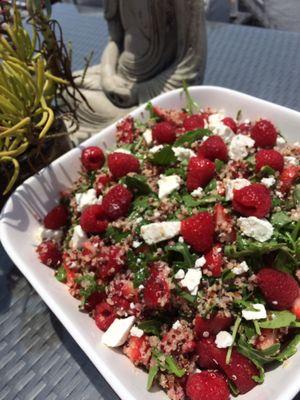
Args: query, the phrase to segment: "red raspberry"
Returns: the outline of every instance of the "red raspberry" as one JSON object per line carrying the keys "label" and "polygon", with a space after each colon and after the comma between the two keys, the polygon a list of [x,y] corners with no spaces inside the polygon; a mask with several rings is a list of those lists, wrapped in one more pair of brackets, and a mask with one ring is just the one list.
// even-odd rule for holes
{"label": "red raspberry", "polygon": [[198,157],[208,159],[215,162],[215,158],[226,162],[228,158],[228,152],[227,147],[225,143],[221,137],[216,135],[213,135],[203,142],[198,149]]}
{"label": "red raspberry", "polygon": [[116,314],[113,309],[108,303],[104,301],[104,302],[101,303],[97,305],[96,304],[94,316],[97,327],[103,331],[106,331],[110,326],[116,318]]}
{"label": "red raspberry", "polygon": [[111,299],[115,308],[123,310],[132,313],[135,311],[130,309],[130,304],[138,302],[138,291],[133,285],[132,281],[124,279],[119,279],[111,282],[111,287],[110,291],[112,295]]}
{"label": "red raspberry", "polygon": [[233,347],[230,363],[226,364],[227,349],[220,349],[215,346],[214,339],[201,339],[197,344],[197,352],[199,357],[198,362],[201,368],[206,368],[208,361],[210,365],[214,362],[216,368],[220,369],[236,386],[240,393],[241,394],[246,393],[258,384],[251,378],[254,376],[259,376],[259,372],[255,365],[247,358],[241,354]]}
{"label": "red raspberry", "polygon": [[139,160],[134,156],[130,154],[127,154],[119,152],[115,152],[108,155],[108,166],[110,171],[112,175],[115,179],[118,179],[132,172],[138,172],[140,167]]}
{"label": "red raspberry", "polygon": [[135,139],[136,135],[135,133],[134,122],[133,117],[129,116],[128,117],[121,121],[117,126],[117,130],[116,134],[118,143],[123,143],[127,144],[132,143]]}
{"label": "red raspberry", "polygon": [[203,115],[199,114],[195,114],[193,115],[187,115],[184,120],[183,122],[183,126],[186,131],[192,131],[198,129],[203,129],[205,125],[205,119]]}
{"label": "red raspberry", "polygon": [[181,234],[186,242],[190,244],[196,251],[201,252],[205,252],[210,250],[213,244],[213,239],[215,226],[214,224],[213,217],[207,212],[199,212],[199,213],[182,221],[181,224]]}
{"label": "red raspberry", "polygon": [[271,268],[264,268],[259,271],[257,275],[258,285],[264,296],[267,302],[270,307],[276,310],[285,310],[291,308],[293,304],[297,298],[299,293],[299,287],[297,282],[290,274]]}
{"label": "red raspberry", "polygon": [[210,271],[211,271],[213,277],[221,277],[222,267],[224,263],[222,251],[222,247],[220,244],[216,244],[208,253],[205,254],[206,263],[204,267]]}
{"label": "red raspberry", "polygon": [[290,165],[283,169],[283,170],[280,176],[280,184],[281,182],[280,190],[284,193],[288,193],[290,190],[292,186],[300,177],[300,167],[298,166]]}
{"label": "red raspberry", "polygon": [[123,185],[119,184],[110,189],[108,193],[103,197],[102,205],[106,215],[110,220],[115,220],[126,215],[128,211],[132,201],[133,197],[132,193]]}
{"label": "red raspberry", "polygon": [[99,169],[103,166],[105,161],[105,157],[103,152],[102,149],[96,146],[90,146],[83,150],[81,156],[81,161],[83,165],[87,171],[91,171]]}
{"label": "red raspberry", "polygon": [[270,191],[262,184],[256,183],[245,187],[239,190],[234,190],[233,202],[232,202],[234,210],[247,217],[252,216],[256,217],[261,218],[265,217],[269,212],[271,207],[271,200]]}
{"label": "red raspberry", "polygon": [[155,142],[159,144],[171,144],[175,141],[176,137],[176,132],[175,125],[172,124],[166,121],[162,121],[164,122],[160,122],[155,125],[154,126],[152,130],[152,135]]}
{"label": "red raspberry", "polygon": [[147,365],[148,362],[151,354],[150,347],[147,337],[143,335],[144,336],[140,337],[131,336],[124,347],[123,350],[125,354],[135,365]]}
{"label": "red raspberry", "polygon": [[255,156],[256,162],[256,169],[255,167],[256,172],[259,172],[264,166],[268,166],[275,170],[280,172],[283,170],[284,164],[284,159],[282,155],[277,151],[272,149],[268,150],[266,149],[262,149],[257,152]]}
{"label": "red raspberry", "polygon": [[85,311],[90,312],[95,308],[97,304],[98,304],[104,300],[105,296],[104,292],[94,292],[88,297],[84,305],[84,307]]}
{"label": "red raspberry", "polygon": [[274,126],[270,121],[261,119],[257,122],[256,122],[251,131],[251,136],[253,140],[254,140],[257,147],[266,148],[271,148],[275,146],[277,137],[277,133],[275,128]]}
{"label": "red raspberry", "polygon": [[122,269],[125,263],[125,259],[124,250],[117,246],[113,245],[111,246],[105,246],[101,247],[100,252],[100,261],[96,265],[98,272],[100,278],[105,280],[114,276]]}
{"label": "red raspberry", "polygon": [[62,260],[62,254],[57,244],[53,241],[48,240],[50,241],[45,241],[43,242],[38,246],[36,250],[38,254],[40,261],[44,264],[50,267],[55,268],[56,268],[61,264]]}
{"label": "red raspberry", "polygon": [[207,159],[203,158],[196,157],[192,157],[189,161],[187,175],[187,188],[190,192],[200,187],[204,187],[210,182],[213,177],[215,173],[215,164],[211,161]]}
{"label": "red raspberry", "polygon": [[68,218],[68,210],[66,206],[62,205],[57,205],[59,206],[54,207],[46,216],[44,219],[44,224],[45,228],[54,230],[59,229],[64,226],[66,225]]}
{"label": "red raspberry", "polygon": [[144,301],[147,308],[154,309],[163,308],[169,303],[170,299],[170,285],[163,272],[153,267],[150,276],[145,283],[145,287],[143,292],[144,296]]}
{"label": "red raspberry", "polygon": [[243,123],[239,124],[237,128],[237,132],[235,133],[240,134],[249,135],[252,129],[252,127],[251,123]]}
{"label": "red raspberry", "polygon": [[110,183],[111,179],[109,175],[103,174],[101,174],[96,177],[95,185],[94,185],[96,192],[97,196],[98,196],[102,193],[104,188]]}
{"label": "red raspberry", "polygon": [[195,320],[195,329],[194,327],[196,337],[199,338],[203,337],[203,333],[207,332],[211,335],[215,335],[221,331],[229,329],[233,323],[233,321],[232,317],[227,317],[220,312],[218,312],[218,313],[214,315],[209,319],[205,319],[198,315],[196,315]]}
{"label": "red raspberry", "polygon": [[226,380],[222,374],[218,372],[214,371],[202,371],[202,372],[189,375],[187,380],[186,389],[186,393],[190,400],[228,400],[230,397],[230,392]]}
{"label": "red raspberry", "polygon": [[80,219],[80,224],[82,229],[87,233],[101,233],[105,231],[107,229],[108,223],[106,219],[107,218],[103,209],[102,205],[91,205],[86,208],[82,213]]}
{"label": "red raspberry", "polygon": [[237,133],[237,125],[235,121],[232,118],[228,117],[227,117],[222,120],[223,124],[227,126],[235,133]]}
{"label": "red raspberry", "polygon": [[296,300],[295,300],[291,309],[291,312],[296,316],[297,320],[300,320],[300,295],[299,295]]}

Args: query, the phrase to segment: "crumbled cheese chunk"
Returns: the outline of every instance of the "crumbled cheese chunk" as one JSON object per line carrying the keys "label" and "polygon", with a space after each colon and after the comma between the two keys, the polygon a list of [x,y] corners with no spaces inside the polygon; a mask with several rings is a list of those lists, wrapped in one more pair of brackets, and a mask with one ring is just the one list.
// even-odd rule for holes
{"label": "crumbled cheese chunk", "polygon": [[143,137],[147,145],[150,145],[151,144],[153,140],[152,131],[151,129],[147,129],[143,134]]}
{"label": "crumbled cheese chunk", "polygon": [[242,234],[255,239],[260,242],[264,242],[268,240],[272,237],[274,229],[271,223],[265,219],[260,219],[256,217],[252,216],[247,218],[241,217],[237,220],[240,227]]}
{"label": "crumbled cheese chunk", "polygon": [[180,243],[184,243],[184,239],[181,235],[178,239],[179,244]]}
{"label": "crumbled cheese chunk", "polygon": [[196,189],[191,192],[191,196],[197,198],[201,198],[203,196],[204,192],[203,188],[201,187],[200,187]]}
{"label": "crumbled cheese chunk", "polygon": [[146,225],[141,226],[141,235],[145,242],[150,245],[172,238],[179,235],[180,231],[181,221],[167,221],[163,222],[159,222],[153,223]]}
{"label": "crumbled cheese chunk", "polygon": [[173,147],[172,150],[174,151],[175,155],[178,159],[180,161],[189,160],[191,157],[196,156],[196,155],[193,150],[187,148],[181,147]]}
{"label": "crumbled cheese chunk", "polygon": [[206,263],[206,258],[203,256],[202,256],[196,260],[195,263],[194,267],[196,268],[200,268],[204,266]]}
{"label": "crumbled cheese chunk", "polygon": [[158,181],[159,191],[158,195],[159,199],[165,198],[166,197],[175,190],[179,190],[181,183],[181,179],[179,176],[175,175],[168,175],[170,176],[161,175],[159,180]]}
{"label": "crumbled cheese chunk", "polygon": [[278,136],[276,142],[276,146],[280,148],[284,147],[286,143],[286,140],[282,137]]}
{"label": "crumbled cheese chunk", "polygon": [[261,179],[261,183],[264,185],[269,188],[273,186],[276,182],[276,179],[272,176],[268,177],[266,177]]}
{"label": "crumbled cheese chunk", "polygon": [[290,156],[284,156],[284,160],[285,164],[290,165],[298,165],[298,161],[296,157]]}
{"label": "crumbled cheese chunk", "polygon": [[201,269],[191,268],[186,272],[186,273],[184,278],[180,281],[180,283],[182,287],[186,287],[192,295],[196,295],[198,290],[198,287],[200,283],[202,277],[202,273]]}
{"label": "crumbled cheese chunk", "polygon": [[240,275],[248,271],[249,269],[249,268],[246,262],[244,261],[242,262],[236,266],[231,269],[232,272],[236,275]]}
{"label": "crumbled cheese chunk", "polygon": [[137,241],[133,241],[132,244],[133,248],[137,248],[143,243],[138,241]]}
{"label": "crumbled cheese chunk", "polygon": [[263,319],[267,318],[267,315],[265,307],[263,304],[252,304],[252,306],[255,310],[256,311],[246,310],[242,310],[242,315],[244,319],[249,320],[254,320]]}
{"label": "crumbled cheese chunk", "polygon": [[185,274],[184,270],[183,269],[179,269],[175,275],[174,276],[175,279],[179,280],[184,278]]}
{"label": "crumbled cheese chunk", "polygon": [[172,326],[173,330],[174,328],[175,330],[181,328],[179,327],[183,327],[182,326],[179,320],[177,320]]}
{"label": "crumbled cheese chunk", "polygon": [[219,348],[227,348],[233,345],[233,335],[226,331],[220,331],[217,335],[215,341],[216,346]]}
{"label": "crumbled cheese chunk", "polygon": [[162,149],[163,149],[164,146],[162,145],[155,145],[157,146],[153,146],[149,151],[150,153],[154,153],[158,152]]}
{"label": "crumbled cheese chunk", "polygon": [[233,137],[229,145],[229,157],[233,160],[238,161],[244,159],[249,153],[249,149],[253,147],[255,142],[253,139],[247,136],[242,134],[238,134]]}
{"label": "crumbled cheese chunk", "polygon": [[76,193],[75,198],[77,205],[77,209],[80,213],[81,212],[88,206],[96,204],[101,204],[102,202],[102,196],[99,196],[99,198],[97,198],[96,191],[95,189],[90,189],[83,193]]}
{"label": "crumbled cheese chunk", "polygon": [[62,238],[63,234],[63,232],[61,229],[59,230],[46,229],[45,227],[41,226],[38,228],[37,235],[37,239],[38,243],[39,243],[45,240],[52,240],[56,242],[60,242]]}
{"label": "crumbled cheese chunk", "polygon": [[221,113],[217,113],[209,116],[209,120],[208,123],[209,129],[211,129],[213,133],[221,137],[226,142],[224,143],[229,143],[231,140],[235,135],[233,131],[226,125],[221,121],[225,118],[225,115]]}
{"label": "crumbled cheese chunk", "polygon": [[114,153],[118,152],[116,153],[130,154],[130,155],[132,154],[130,150],[122,148],[117,148],[113,151]]}
{"label": "crumbled cheese chunk", "polygon": [[71,248],[76,249],[81,248],[85,241],[87,241],[88,238],[84,231],[82,229],[80,225],[76,225],[74,228],[73,234],[70,240],[70,242],[69,244]]}
{"label": "crumbled cheese chunk", "polygon": [[239,190],[245,187],[250,185],[252,183],[248,180],[243,178],[236,178],[238,179],[229,180],[226,185],[226,200],[232,200],[233,198],[233,191],[235,190]]}
{"label": "crumbled cheese chunk", "polygon": [[103,334],[102,339],[102,343],[109,347],[118,347],[124,344],[128,337],[131,329],[135,321],[135,316],[131,316],[123,319],[115,319],[106,332]]}
{"label": "crumbled cheese chunk", "polygon": [[133,326],[130,331],[131,336],[137,337],[139,338],[143,336],[144,332],[144,331],[136,326]]}

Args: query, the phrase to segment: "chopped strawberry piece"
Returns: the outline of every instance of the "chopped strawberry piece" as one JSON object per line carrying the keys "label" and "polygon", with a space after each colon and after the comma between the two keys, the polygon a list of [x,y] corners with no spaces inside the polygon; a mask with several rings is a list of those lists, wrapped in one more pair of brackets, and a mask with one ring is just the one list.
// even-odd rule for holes
{"label": "chopped strawberry piece", "polygon": [[231,216],[229,215],[227,210],[220,204],[216,204],[214,208],[214,218],[216,230],[216,232],[221,233],[223,238],[223,241],[231,243],[232,242],[236,240],[236,234],[235,230],[233,226],[233,221]]}
{"label": "chopped strawberry piece", "polygon": [[293,184],[297,183],[296,182],[300,177],[300,167],[298,166],[290,165],[286,167],[285,167],[282,172],[280,176],[280,184],[281,182],[280,190],[284,193],[288,193],[290,190]]}
{"label": "chopped strawberry piece", "polygon": [[111,245],[113,246],[103,246],[99,249],[100,253],[100,259],[97,264],[97,270],[100,278],[104,280],[111,278],[122,269],[125,264],[125,257],[124,250],[118,246]]}
{"label": "chopped strawberry piece", "polygon": [[96,178],[94,186],[96,191],[97,196],[98,196],[102,193],[104,188],[110,183],[111,179],[109,175],[105,174],[101,174],[96,177]]}
{"label": "chopped strawberry piece", "polygon": [[81,156],[81,160],[82,164],[87,171],[91,171],[99,169],[103,166],[105,161],[105,157],[103,152],[102,149],[96,146],[90,146],[83,150]]}
{"label": "chopped strawberry piece", "polygon": [[274,345],[278,342],[277,338],[277,334],[278,330],[268,329],[263,329],[262,328],[261,333],[256,340],[255,345],[256,348],[260,350],[266,350]]}
{"label": "chopped strawberry piece", "polygon": [[106,215],[102,205],[91,205],[86,208],[82,213],[80,219],[80,224],[82,229],[87,233],[100,233],[104,232],[107,228],[108,224]]}
{"label": "chopped strawberry piece", "polygon": [[297,282],[290,274],[271,268],[264,268],[259,271],[257,275],[257,279],[258,285],[264,296],[268,304],[272,309],[279,310],[285,310],[291,308],[298,296],[299,292],[299,286]]}
{"label": "chopped strawberry piece", "polygon": [[187,114],[184,111],[176,109],[165,109],[155,106],[153,106],[153,110],[154,114],[158,116],[162,121],[166,121],[172,124],[177,125],[181,125]]}
{"label": "chopped strawberry piece", "polygon": [[233,347],[230,363],[226,364],[227,349],[217,348],[214,342],[214,340],[209,338],[210,339],[202,339],[198,342],[197,347],[198,356],[199,356],[198,362],[200,366],[205,368],[209,359],[213,361],[216,368],[220,369],[236,386],[240,393],[241,394],[247,393],[258,384],[252,379],[255,376],[259,376],[259,372],[255,365],[247,358],[241,354]]}
{"label": "chopped strawberry piece", "polygon": [[298,296],[294,302],[292,308],[291,307],[291,312],[295,314],[298,321],[299,319],[300,321],[300,296]]}
{"label": "chopped strawberry piece", "polygon": [[228,157],[228,152],[227,147],[224,141],[220,136],[214,135],[213,135],[203,142],[198,149],[198,154],[197,152],[198,157],[203,158],[210,159],[208,160],[214,161],[217,159],[224,161],[227,161]]}
{"label": "chopped strawberry piece", "polygon": [[124,354],[136,365],[146,365],[149,361],[151,354],[149,342],[146,336],[144,335],[140,337],[132,336],[131,335],[123,349]]}
{"label": "chopped strawberry piece", "polygon": [[218,313],[214,315],[209,319],[205,319],[201,317],[198,315],[196,315],[195,320],[195,329],[194,327],[196,337],[199,338],[203,337],[207,332],[211,335],[215,335],[221,331],[224,330],[228,330],[231,326],[233,322],[233,321],[232,317],[228,317],[223,314],[224,313],[219,312]]}
{"label": "chopped strawberry piece", "polygon": [[108,303],[104,301],[97,305],[96,305],[94,314],[95,322],[97,326],[100,330],[105,331],[108,329],[115,319],[116,315],[113,309]]}
{"label": "chopped strawberry piece", "polygon": [[224,263],[224,262],[222,250],[222,246],[221,244],[217,244],[207,253],[205,255],[206,263],[204,267],[205,268],[211,271],[213,277],[221,277],[222,267]]}
{"label": "chopped strawberry piece", "polygon": [[209,251],[213,244],[213,239],[214,231],[215,227],[213,217],[207,212],[199,212],[199,213],[182,221],[181,226],[181,234],[186,242],[190,244],[196,251],[202,252]]}
{"label": "chopped strawberry piece", "polygon": [[282,155],[277,151],[273,149],[262,149],[257,152],[255,156],[256,162],[256,172],[259,172],[263,167],[268,166],[275,170],[280,172],[283,170],[284,164],[284,159]]}
{"label": "chopped strawberry piece", "polygon": [[102,206],[104,210],[107,217],[111,220],[115,220],[126,215],[130,207],[133,196],[131,192],[123,185],[119,184],[110,189],[108,193],[103,197]]}
{"label": "chopped strawberry piece", "polygon": [[45,216],[44,220],[44,224],[45,228],[54,230],[59,229],[64,226],[66,225],[68,218],[68,210],[66,206],[62,205],[59,205],[55,207]]}
{"label": "chopped strawberry piece", "polygon": [[56,268],[61,264],[62,260],[62,254],[57,244],[53,241],[49,240],[50,241],[45,241],[40,244],[37,248],[36,250],[38,254],[39,258],[41,262],[49,267]]}
{"label": "chopped strawberry piece", "polygon": [[247,217],[252,216],[256,217],[261,218],[265,217],[270,211],[271,207],[271,197],[269,189],[263,184],[256,183],[245,187],[239,190],[234,190],[233,202],[232,203],[234,210]]}
{"label": "chopped strawberry piece", "polygon": [[153,309],[164,308],[169,303],[170,299],[170,284],[165,275],[164,271],[159,269],[155,267],[152,267],[150,275],[145,284],[145,287],[143,292],[144,296],[144,301],[147,308]]}
{"label": "chopped strawberry piece", "polygon": [[251,131],[251,136],[254,141],[255,141],[255,145],[258,147],[265,148],[270,148],[274,147],[276,143],[277,135],[276,129],[272,123],[270,121],[261,119],[257,122],[256,122]]}
{"label": "chopped strawberry piece", "polygon": [[187,115],[184,120],[183,122],[183,126],[186,131],[191,131],[204,128],[205,124],[205,119],[203,115],[199,114],[196,114],[192,115]]}
{"label": "chopped strawberry piece", "polygon": [[223,124],[227,126],[235,133],[237,133],[237,125],[235,121],[231,117],[227,117],[222,120]]}
{"label": "chopped strawberry piece", "polygon": [[152,135],[155,142],[159,144],[170,144],[174,142],[176,138],[176,132],[175,125],[171,124],[170,122],[164,121],[156,124],[152,129]]}
{"label": "chopped strawberry piece", "polygon": [[115,179],[118,179],[132,172],[138,172],[140,168],[139,160],[134,156],[130,154],[119,152],[115,152],[110,154],[109,154],[107,158],[108,162],[108,167],[112,175]]}
{"label": "chopped strawberry piece", "polygon": [[240,134],[249,135],[251,131],[252,127],[251,123],[243,123],[239,124],[237,128],[237,132],[235,133]]}
{"label": "chopped strawberry piece", "polygon": [[117,126],[117,130],[116,134],[117,138],[117,142],[120,143],[128,144],[133,142],[135,138],[136,134],[135,135],[134,120],[131,116],[128,116],[128,117],[121,121]]}
{"label": "chopped strawberry piece", "polygon": [[112,298],[111,298],[115,308],[127,311],[131,310],[130,309],[130,304],[132,303],[136,303],[138,300],[138,290],[134,287],[132,282],[128,280],[123,279],[121,280],[116,281],[118,282],[112,281],[111,286],[112,286],[111,293],[114,293],[113,294]]}
{"label": "chopped strawberry piece", "polygon": [[103,292],[94,292],[88,297],[84,305],[84,307],[85,311],[90,312],[95,308],[97,304],[101,303],[104,299],[105,297],[105,293]]}
{"label": "chopped strawberry piece", "polygon": [[192,157],[189,161],[187,172],[187,188],[190,192],[200,187],[204,187],[210,182],[213,177],[215,173],[215,164],[211,161],[207,159],[198,157]]}
{"label": "chopped strawberry piece", "polygon": [[228,400],[230,397],[230,393],[228,385],[225,378],[220,372],[214,371],[202,371],[202,372],[189,375],[187,380],[186,389],[186,394],[190,400]]}

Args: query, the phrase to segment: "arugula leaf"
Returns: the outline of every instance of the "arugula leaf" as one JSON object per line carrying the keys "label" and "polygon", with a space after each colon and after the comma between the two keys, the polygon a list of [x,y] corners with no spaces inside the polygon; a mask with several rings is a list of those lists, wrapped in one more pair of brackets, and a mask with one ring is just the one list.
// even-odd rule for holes
{"label": "arugula leaf", "polygon": [[85,273],[87,274],[84,274],[80,277],[75,279],[76,282],[80,284],[81,288],[80,288],[79,292],[82,297],[82,301],[80,307],[82,307],[91,295],[96,292],[102,292],[104,291],[104,287],[100,285],[97,284],[95,275],[94,275],[90,273]]}
{"label": "arugula leaf", "polygon": [[135,272],[133,282],[134,287],[136,288],[143,283],[144,283],[149,276],[150,274],[148,266],[145,263],[142,267]]}
{"label": "arugula leaf", "polygon": [[259,172],[258,176],[260,177],[265,176],[274,176],[276,172],[274,169],[269,166],[264,166]]}
{"label": "arugula leaf", "polygon": [[171,146],[167,145],[157,152],[153,154],[151,154],[150,159],[151,163],[161,166],[169,166],[177,161],[177,159],[173,150]]}
{"label": "arugula leaf", "polygon": [[295,206],[299,206],[300,204],[300,184],[299,184],[295,186],[293,193],[293,198]]}
{"label": "arugula leaf", "polygon": [[285,347],[276,357],[276,360],[280,362],[282,362],[294,355],[297,351],[297,346],[300,342],[300,334],[297,334]]}
{"label": "arugula leaf", "polygon": [[166,367],[169,372],[180,378],[186,373],[185,369],[183,369],[179,368],[172,356],[168,355],[167,355],[165,359],[166,363]]}
{"label": "arugula leaf", "polygon": [[195,198],[188,194],[182,196],[182,199],[186,207],[193,207],[204,206],[213,203],[218,202],[225,201],[225,198],[223,196],[217,195],[211,195],[205,196],[199,199],[195,199]]}
{"label": "arugula leaf", "polygon": [[171,253],[173,252],[178,253],[183,257],[184,265],[186,269],[193,267],[195,263],[196,257],[190,253],[188,246],[187,247],[186,243],[178,243],[172,246],[167,246],[166,245],[165,250],[167,253]]}
{"label": "arugula leaf", "polygon": [[62,266],[58,268],[55,274],[56,279],[60,282],[65,283],[67,280],[67,276],[65,268]]}
{"label": "arugula leaf", "polygon": [[176,294],[184,299],[188,302],[192,304],[194,304],[197,298],[197,296],[196,295],[192,295],[189,293],[183,290],[179,287],[176,287]]}
{"label": "arugula leaf", "polygon": [[191,96],[188,89],[188,86],[185,80],[183,80],[183,90],[185,94],[187,103],[186,105],[186,109],[189,114],[193,114],[198,112],[200,108],[197,102],[195,102],[193,98]]}
{"label": "arugula leaf", "polygon": [[155,121],[159,121],[160,119],[158,115],[154,112],[153,104],[150,102],[148,102],[145,108],[149,113],[150,115],[150,119]]}
{"label": "arugula leaf", "polygon": [[145,333],[154,334],[152,335],[158,336],[160,335],[161,329],[162,321],[158,319],[154,319],[150,320],[146,320],[141,322],[138,326],[138,328],[142,329]]}
{"label": "arugula leaf", "polygon": [[277,212],[272,215],[271,220],[272,225],[279,228],[283,227],[293,221],[291,219],[285,212],[281,211],[279,212]]}
{"label": "arugula leaf", "polygon": [[212,134],[212,132],[210,130],[206,129],[197,129],[193,131],[190,131],[180,136],[175,142],[173,146],[176,147],[183,146],[181,145],[187,144],[191,144],[198,140],[203,138],[205,136],[211,136]]}
{"label": "arugula leaf", "polygon": [[216,189],[217,187],[217,181],[216,179],[212,179],[206,187],[205,186],[204,192],[207,193],[208,193]]}
{"label": "arugula leaf", "polygon": [[178,377],[181,377],[186,373],[185,369],[183,369],[179,368],[176,362],[172,356],[164,354],[164,353],[156,348],[155,347],[152,351],[152,355],[155,360],[156,360],[158,368],[162,371],[166,371],[165,370],[169,373],[174,375]]}
{"label": "arugula leaf", "polygon": [[220,173],[223,168],[225,164],[226,163],[218,159],[216,159],[215,162],[216,172],[219,173]]}
{"label": "arugula leaf", "polygon": [[265,242],[263,243],[255,241],[245,240],[244,241],[248,246],[240,250],[237,246],[237,244],[227,245],[225,246],[224,251],[225,256],[232,258],[242,258],[247,256],[256,255],[262,255],[277,250],[286,249],[288,250],[285,243],[269,242]]}
{"label": "arugula leaf", "polygon": [[236,275],[229,269],[225,269],[225,271],[224,269],[221,276],[221,280],[224,282],[230,281],[230,280],[234,279]]}
{"label": "arugula leaf", "polygon": [[108,239],[112,240],[113,242],[118,243],[122,241],[124,239],[129,235],[130,235],[130,232],[124,232],[117,228],[110,226],[109,226],[106,231],[105,233],[105,237]]}
{"label": "arugula leaf", "polygon": [[147,382],[147,390],[149,391],[151,388],[153,384],[154,380],[158,373],[159,369],[158,365],[153,365],[155,366],[151,366],[149,370]]}
{"label": "arugula leaf", "polygon": [[272,346],[272,351],[271,355],[270,352],[266,354],[262,351],[258,350],[253,347],[241,337],[240,337],[237,344],[237,350],[243,355],[248,358],[257,365],[258,365],[262,366],[271,362],[274,360],[273,355],[279,350],[280,346],[279,344]]}
{"label": "arugula leaf", "polygon": [[151,188],[148,185],[145,181],[144,177],[137,175],[136,175],[132,177],[130,176],[126,176],[124,180],[124,182],[130,190],[134,192],[135,195],[146,195],[152,192]]}
{"label": "arugula leaf", "polygon": [[282,328],[285,327],[289,327],[293,321],[294,322],[296,320],[296,316],[292,313],[288,311],[273,311],[271,314],[271,319],[260,321],[258,323],[261,328],[274,329]]}

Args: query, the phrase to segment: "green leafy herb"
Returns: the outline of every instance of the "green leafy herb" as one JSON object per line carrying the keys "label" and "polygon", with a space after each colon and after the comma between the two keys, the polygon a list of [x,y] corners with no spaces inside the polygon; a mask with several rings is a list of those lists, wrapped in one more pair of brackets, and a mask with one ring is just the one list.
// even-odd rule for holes
{"label": "green leafy herb", "polygon": [[97,284],[95,275],[91,273],[88,273],[84,274],[80,277],[74,280],[81,286],[81,287],[79,292],[82,297],[82,301],[81,305],[82,307],[91,295],[92,294],[96,292],[100,292],[104,291],[104,287],[100,285]]}
{"label": "green leafy herb", "polygon": [[297,334],[285,347],[276,357],[276,361],[277,360],[280,362],[282,362],[294,355],[297,351],[297,347],[300,342],[300,334]]}
{"label": "green leafy herb", "polygon": [[271,319],[270,319],[263,321],[259,321],[258,323],[261,328],[272,329],[276,329],[291,326],[291,322],[292,323],[296,320],[296,316],[292,313],[288,311],[273,311],[271,314]]}
{"label": "green leafy herb", "polygon": [[192,295],[189,293],[183,290],[179,287],[176,287],[176,294],[184,299],[188,302],[192,304],[195,304],[197,297],[196,295]]}
{"label": "green leafy herb", "polygon": [[133,282],[135,288],[136,288],[146,281],[146,280],[149,276],[150,275],[148,266],[145,264],[135,272]]}
{"label": "green leafy herb", "polygon": [[151,156],[150,160],[153,164],[161,166],[169,166],[177,161],[177,159],[173,150],[171,146],[167,145],[168,146],[165,146],[160,150],[155,153],[151,154]]}
{"label": "green leafy herb", "polygon": [[125,239],[130,233],[131,232],[124,232],[117,228],[110,226],[109,226],[106,231],[105,236],[106,238],[111,240],[113,242],[118,243]]}
{"label": "green leafy herb", "polygon": [[232,332],[233,343],[229,348],[226,355],[226,364],[229,364],[230,362],[233,346],[234,343],[236,338],[239,327],[241,323],[241,318],[239,317],[238,316],[234,324]]}
{"label": "green leafy herb", "polygon": [[247,256],[256,255],[262,255],[277,250],[284,249],[288,250],[285,243],[270,242],[266,242],[262,243],[257,241],[254,241],[243,239],[243,243],[246,245],[242,249],[237,246],[237,243],[230,245],[226,245],[224,251],[225,256],[232,258],[243,258]]}
{"label": "green leafy herb", "polygon": [[295,206],[299,206],[300,204],[300,184],[299,184],[295,186],[293,193],[293,198]]}
{"label": "green leafy herb", "polygon": [[288,224],[292,221],[290,217],[285,212],[281,211],[273,214],[271,218],[271,222],[273,226],[281,228]]}
{"label": "green leafy herb", "polygon": [[217,181],[216,179],[212,179],[206,187],[205,186],[204,192],[207,193],[208,193],[212,191],[216,190],[217,186]]}
{"label": "green leafy herb", "polygon": [[205,136],[211,136],[212,134],[212,132],[210,130],[206,129],[197,129],[193,131],[190,131],[180,136],[179,139],[176,140],[174,144],[174,147],[178,147],[183,145],[186,144],[190,144],[190,145],[196,141],[203,138]]}
{"label": "green leafy herb", "polygon": [[142,329],[145,333],[152,334],[158,336],[160,335],[161,329],[162,321],[158,319],[153,319],[151,320],[146,320],[141,322],[138,326],[138,328]]}
{"label": "green leafy herb", "polygon": [[154,380],[158,373],[159,369],[158,365],[153,365],[155,366],[151,366],[149,370],[147,384],[147,390],[149,391],[151,388],[153,384]]}
{"label": "green leafy herb", "polygon": [[175,361],[173,357],[169,355],[167,355],[165,359],[166,363],[166,369],[167,369],[169,373],[171,373],[180,378],[183,377],[186,372],[185,369],[183,369],[179,368]]}
{"label": "green leafy herb", "polygon": [[150,102],[148,102],[145,108],[148,111],[150,115],[150,119],[156,121],[158,121],[160,119],[154,111],[153,106],[154,105]]}
{"label": "green leafy herb", "polygon": [[55,274],[56,279],[60,282],[65,283],[67,280],[67,276],[65,268],[62,266],[58,268]]}
{"label": "green leafy herb", "polygon": [[166,246],[164,250],[168,253],[178,253],[182,256],[184,264],[185,269],[187,269],[193,267],[195,263],[196,257],[190,253],[190,251],[188,247],[185,243],[178,243],[172,246]]}
{"label": "green leafy herb", "polygon": [[146,195],[152,192],[151,188],[148,185],[145,181],[145,178],[141,176],[136,175],[132,177],[130,176],[126,176],[124,180],[125,183],[129,189],[129,190],[133,191],[135,195]]}
{"label": "green leafy herb", "polygon": [[239,109],[236,116],[236,120],[239,121],[240,121],[240,120],[242,116],[242,111],[243,110]]}
{"label": "green leafy herb", "polygon": [[184,195],[183,195],[182,199],[186,207],[193,207],[204,206],[209,204],[213,204],[213,203],[225,201],[225,199],[223,196],[217,195],[211,195],[205,196],[199,199],[196,199],[192,196],[188,194]]}
{"label": "green leafy herb", "polygon": [[193,114],[198,112],[200,108],[197,102],[195,102],[189,92],[188,86],[185,80],[183,82],[183,90],[185,94],[186,98],[186,109],[189,114]]}
{"label": "green leafy herb", "polygon": [[218,159],[216,159],[215,162],[216,172],[219,173],[220,173],[224,166],[225,166],[225,162],[222,161]]}
{"label": "green leafy herb", "polygon": [[269,166],[265,166],[260,170],[258,175],[261,177],[262,176],[274,176],[276,171],[272,168]]}

